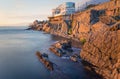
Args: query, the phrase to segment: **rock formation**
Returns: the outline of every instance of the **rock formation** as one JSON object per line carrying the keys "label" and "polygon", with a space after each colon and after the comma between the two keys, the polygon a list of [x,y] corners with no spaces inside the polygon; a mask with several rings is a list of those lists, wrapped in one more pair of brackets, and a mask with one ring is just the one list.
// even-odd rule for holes
{"label": "rock formation", "polygon": [[40,31],[44,29],[43,26],[45,25],[46,27],[47,21],[41,21],[35,20],[31,25],[30,23],[28,30],[39,30],[37,31],[41,30]]}
{"label": "rock formation", "polygon": [[61,41],[60,41],[50,46],[52,47],[49,48],[50,50],[51,51],[58,56],[60,56],[60,57],[68,53],[72,53],[73,52],[71,44],[71,41],[63,40]]}
{"label": "rock formation", "polygon": [[75,13],[76,14],[70,15],[64,15],[53,17],[49,17],[49,21],[44,21],[40,22],[36,20],[36,21],[33,22],[31,26],[32,26],[32,29],[38,30],[42,30],[49,33],[60,36],[65,37],[71,38],[71,37],[78,40],[85,39],[87,39],[88,35],[90,31],[96,31],[103,26],[105,26],[109,28],[113,25],[118,21],[120,20],[120,1],[118,0],[111,0],[111,1],[103,3],[104,4],[98,4],[93,7],[91,7],[83,11]]}
{"label": "rock formation", "polygon": [[[89,63],[86,65],[90,68],[89,70],[94,72],[100,75],[101,76],[100,78],[98,77],[97,79],[120,79],[120,4],[119,6],[120,2],[119,0],[113,0],[107,3],[103,4],[102,4],[98,6],[94,7],[94,9],[96,8],[97,11],[93,11],[91,16],[93,19],[88,20],[90,21],[91,29],[88,34],[87,37],[86,43],[84,45],[80,54],[80,55],[83,60],[83,61]],[[101,12],[102,11],[99,9],[105,10]],[[93,10],[93,8],[91,9]],[[95,12],[95,14],[93,13]]]}
{"label": "rock formation", "polygon": [[48,31],[52,34],[53,34],[65,37],[71,37],[78,40],[84,39],[88,39],[87,38],[90,31],[96,31],[103,26],[105,26],[109,28],[113,25],[119,20],[120,20],[120,15],[119,17],[120,13],[120,1],[118,0],[114,0],[101,4],[99,4],[93,7],[89,7],[91,8],[85,10],[81,12],[76,13],[72,15],[68,15],[53,17],[49,17],[49,25],[48,23],[49,28]]}
{"label": "rock formation", "polygon": [[[42,26],[42,30],[49,33],[61,36],[68,38],[71,37],[69,38],[75,39],[83,43],[83,45],[84,45],[80,54],[80,55],[84,62],[85,61],[91,65],[87,65],[90,67],[91,71],[93,71],[101,76],[102,76],[103,79],[120,79],[120,0],[111,0],[108,2],[104,2],[106,3],[96,5],[92,7],[90,7],[85,10],[81,12],[76,13],[72,15],[68,15],[53,17],[49,17],[49,22],[45,22],[41,23],[41,27],[39,26],[40,29]],[[56,45],[52,48],[54,50],[51,50],[59,55],[60,56],[62,55],[57,53],[59,48],[63,45],[58,44],[54,44]],[[39,23],[40,22],[36,21],[33,24],[33,30],[34,28],[36,29]],[[72,58],[75,62],[74,56]]]}
{"label": "rock formation", "polygon": [[83,38],[87,39],[85,38],[87,38],[90,31],[96,31],[103,26],[107,26],[109,28],[119,20],[120,20],[120,1],[118,0],[114,0],[101,4],[97,5],[86,10],[78,13],[75,13],[72,18],[73,19],[72,24],[72,36],[73,36],[78,39]]}
{"label": "rock formation", "polygon": [[120,79],[120,30],[110,31],[110,29],[108,29],[104,28],[96,32],[94,32],[89,35],[89,39],[87,41],[84,45],[80,54],[81,58],[85,61],[93,65],[92,66],[91,68],[98,74],[102,76],[104,77],[102,78],[109,79]]}
{"label": "rock formation", "polygon": [[53,64],[53,63],[47,59],[48,57],[48,55],[44,53],[45,54],[41,54],[38,50],[36,53],[36,55],[38,58],[44,65],[47,69],[52,71],[53,69],[54,71]]}

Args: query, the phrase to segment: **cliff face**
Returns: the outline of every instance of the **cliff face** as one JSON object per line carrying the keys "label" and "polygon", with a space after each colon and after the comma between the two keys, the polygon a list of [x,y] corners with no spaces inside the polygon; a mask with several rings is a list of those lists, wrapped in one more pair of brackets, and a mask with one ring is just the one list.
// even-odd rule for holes
{"label": "cliff face", "polygon": [[58,35],[65,37],[67,36],[68,37],[72,37],[79,40],[82,39],[87,39],[89,34],[89,32],[94,31],[98,31],[102,26],[110,28],[111,27],[119,20],[120,20],[120,15],[119,17],[120,13],[120,1],[118,0],[111,0],[111,1],[101,4],[97,5],[93,7],[89,7],[85,10],[81,12],[73,14],[74,15],[64,16],[60,16],[48,18],[50,19],[49,23],[50,23],[49,27],[50,25],[50,33]]}
{"label": "cliff face", "polygon": [[65,20],[58,18],[60,19],[53,18],[54,21],[50,21],[51,26],[50,27],[50,32],[54,34],[66,37],[71,37],[79,40],[82,39],[86,39],[86,43],[84,45],[80,54],[81,58],[85,61],[91,64],[93,66],[90,66],[91,70],[102,76],[103,78],[108,79],[120,79],[120,1],[118,0],[112,0],[109,2],[107,2],[88,9],[84,11],[77,13],[76,13],[69,18],[72,20],[69,20],[70,24],[68,24]]}
{"label": "cliff face", "polygon": [[114,24],[119,20],[120,20],[120,1],[118,0],[112,0],[112,1],[101,4],[95,6],[90,8],[90,6],[87,10],[74,14],[72,18],[73,19],[72,26],[72,35],[79,39],[82,38],[87,38],[87,34],[88,35],[90,31],[96,31],[98,30],[103,26],[107,27],[105,26],[109,27],[108,28],[112,26]]}
{"label": "cliff face", "polygon": [[50,24],[50,33],[57,35],[62,36],[64,37],[69,36],[69,31],[71,28],[71,16],[67,15],[62,15],[64,16],[59,16],[50,18],[49,22]]}
{"label": "cliff face", "polygon": [[[91,9],[92,14],[89,15],[92,17],[89,21],[88,21],[91,26],[91,30],[88,35],[87,38],[87,40],[83,47],[81,52],[80,55],[82,59],[90,64],[91,65],[87,65],[91,68],[90,70],[95,72],[103,77],[103,79],[120,79],[120,6],[117,4],[120,4],[120,1],[116,0],[113,0],[113,1],[103,4],[102,4],[94,8],[94,9],[96,8],[96,10]],[[103,10],[100,10],[101,9]]]}
{"label": "cliff face", "polygon": [[103,26],[110,28],[111,27],[118,21],[120,20],[120,1],[118,0],[111,0],[111,1],[96,5],[93,7],[88,6],[86,10],[76,13],[72,15],[68,15],[53,17],[49,17],[49,21],[45,22],[34,21],[32,25],[30,25],[32,29],[37,30],[41,30],[54,34],[65,37],[72,37],[79,40],[82,38],[84,39],[88,39],[87,38],[89,34],[89,32],[93,31],[97,31]]}
{"label": "cliff face", "polygon": [[120,79],[120,30],[114,31],[109,31],[108,29],[104,28],[99,31],[92,33],[89,35],[89,39],[87,41],[84,45],[80,54],[80,55],[83,60],[88,62],[94,66],[90,67],[97,73],[101,75],[106,79]]}

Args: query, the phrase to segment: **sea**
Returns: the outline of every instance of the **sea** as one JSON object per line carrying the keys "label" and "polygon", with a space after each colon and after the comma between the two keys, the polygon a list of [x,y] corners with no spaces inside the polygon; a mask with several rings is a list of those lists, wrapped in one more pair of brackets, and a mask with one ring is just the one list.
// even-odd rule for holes
{"label": "sea", "polygon": [[[59,40],[60,39],[56,39],[57,37],[52,36],[54,35],[47,34],[43,32],[30,30],[24,30],[28,27],[22,27],[24,26],[18,27],[13,27],[10,26],[6,27],[0,27],[0,79],[90,79],[88,78],[83,65],[79,62],[79,63],[74,62],[68,59],[62,58],[55,55],[51,52],[49,50],[50,45]],[[39,51],[43,53],[47,53],[49,56],[49,60],[53,62],[56,66],[56,70],[52,71],[49,71],[38,59],[36,55],[36,51]]]}

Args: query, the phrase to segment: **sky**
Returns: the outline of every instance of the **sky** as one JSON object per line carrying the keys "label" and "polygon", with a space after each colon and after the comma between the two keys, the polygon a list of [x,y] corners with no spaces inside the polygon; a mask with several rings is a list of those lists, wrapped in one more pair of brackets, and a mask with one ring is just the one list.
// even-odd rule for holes
{"label": "sky", "polygon": [[[0,0],[0,26],[26,26],[33,22],[35,20],[46,20],[48,16],[51,16],[51,11],[54,7],[55,8],[59,5],[65,2],[74,2],[78,3],[79,1],[79,5],[81,5],[87,2],[91,1],[95,2],[95,0]],[[96,0],[99,1],[106,1],[104,0]]]}

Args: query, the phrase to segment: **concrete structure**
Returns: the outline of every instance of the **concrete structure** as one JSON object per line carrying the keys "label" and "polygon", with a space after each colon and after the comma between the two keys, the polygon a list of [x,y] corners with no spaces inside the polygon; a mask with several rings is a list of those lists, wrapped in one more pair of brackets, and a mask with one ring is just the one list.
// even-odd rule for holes
{"label": "concrete structure", "polygon": [[52,16],[66,15],[72,14],[75,13],[75,3],[73,2],[67,2],[65,3],[64,3],[58,6],[57,8],[52,10]]}

